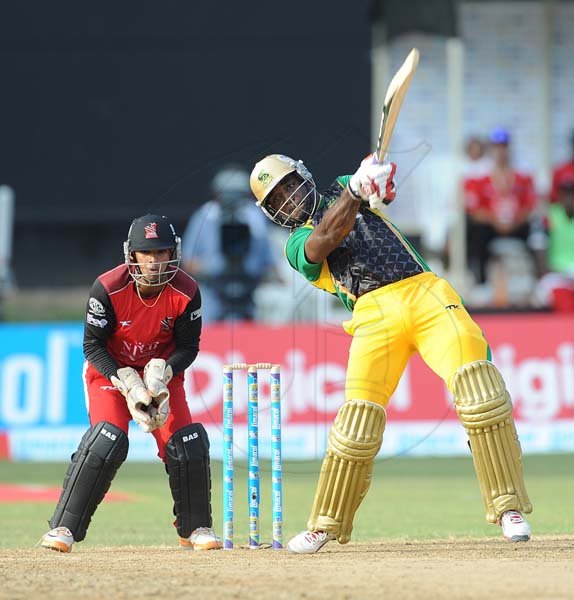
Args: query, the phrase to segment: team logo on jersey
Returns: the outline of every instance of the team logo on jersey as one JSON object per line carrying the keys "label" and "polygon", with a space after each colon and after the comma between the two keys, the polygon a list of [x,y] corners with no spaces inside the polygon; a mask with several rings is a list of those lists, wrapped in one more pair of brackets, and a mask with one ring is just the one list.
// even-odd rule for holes
{"label": "team logo on jersey", "polygon": [[92,313],[96,315],[101,316],[105,315],[105,309],[103,305],[100,301],[93,297],[91,297],[88,302],[89,309]]}
{"label": "team logo on jersey", "polygon": [[145,235],[145,239],[158,239],[159,237],[157,231],[157,223],[153,222],[155,223],[150,223],[145,226],[144,229]]}
{"label": "team logo on jersey", "polygon": [[173,324],[174,318],[170,316],[166,316],[165,318],[161,320],[161,330],[164,331],[169,331],[173,328]]}

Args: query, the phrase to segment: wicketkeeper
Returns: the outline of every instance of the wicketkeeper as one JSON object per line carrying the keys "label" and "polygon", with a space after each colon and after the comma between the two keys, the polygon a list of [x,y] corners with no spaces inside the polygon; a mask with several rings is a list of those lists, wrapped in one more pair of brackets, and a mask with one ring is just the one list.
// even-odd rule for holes
{"label": "wicketkeeper", "polygon": [[212,529],[209,439],[202,424],[192,422],[184,390],[184,371],[198,355],[201,329],[201,296],[196,281],[180,269],[180,240],[168,219],[159,215],[145,215],[132,221],[124,247],[125,263],[99,276],[91,288],[84,327],[84,352],[86,360],[83,376],[90,424],[71,460],[65,478],[60,498],[49,524],[52,529],[41,538],[41,547],[70,553],[73,543],[84,539],[92,517],[128,453],[128,426],[131,419],[156,439],[159,456],[165,464],[174,503],[175,523],[181,546],[198,550],[218,549],[223,545]]}
{"label": "wicketkeeper", "polygon": [[430,368],[445,381],[453,395],[456,411],[467,433],[488,522],[500,524],[505,537],[513,541],[528,541],[532,532],[522,513],[530,513],[532,508],[526,492],[521,463],[521,450],[512,415],[512,404],[503,380],[491,359],[489,347],[481,331],[465,309],[457,292],[444,280],[434,275],[408,240],[383,214],[383,207],[395,198],[394,174],[396,167],[392,162],[379,164],[374,156],[367,157],[354,175],[338,177],[329,189],[319,195],[310,172],[301,162],[282,155],[269,155],[255,165],[251,175],[251,188],[261,209],[274,222],[292,230],[285,249],[288,263],[315,286],[339,297],[353,315],[343,326],[352,337],[346,379],[346,401],[341,407],[331,429],[307,530],[292,538],[287,547],[295,553],[315,553],[331,539],[343,544],[350,540],[355,512],[369,489],[374,460],[382,444],[387,405],[412,354],[418,351]]}

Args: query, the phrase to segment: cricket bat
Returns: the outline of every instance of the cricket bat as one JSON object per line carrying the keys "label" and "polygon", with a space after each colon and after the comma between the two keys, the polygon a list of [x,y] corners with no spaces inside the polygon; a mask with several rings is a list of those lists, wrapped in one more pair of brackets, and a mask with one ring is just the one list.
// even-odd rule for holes
{"label": "cricket bat", "polygon": [[419,49],[413,48],[402,65],[392,78],[386,93],[384,102],[377,145],[376,154],[379,162],[383,161],[389,145],[400,110],[403,101],[419,62]]}

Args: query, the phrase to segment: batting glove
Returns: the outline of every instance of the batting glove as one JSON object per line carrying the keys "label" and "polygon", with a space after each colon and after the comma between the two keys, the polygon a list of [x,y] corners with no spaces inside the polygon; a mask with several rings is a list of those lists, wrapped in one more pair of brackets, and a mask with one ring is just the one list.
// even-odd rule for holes
{"label": "batting glove", "polygon": [[171,380],[173,376],[173,371],[171,366],[166,364],[165,359],[155,358],[149,361],[144,369],[144,383],[148,391],[152,398],[152,402],[149,409],[150,414],[154,428],[161,427],[165,424],[169,414],[169,406],[170,392],[167,385]]}
{"label": "batting glove", "polygon": [[360,199],[369,204],[372,209],[381,209],[383,205],[388,205],[395,199],[395,188],[394,177],[396,170],[396,163],[378,163],[376,155],[372,154],[364,159],[356,173],[351,178],[348,184],[349,190],[353,196]]}
{"label": "batting glove", "polygon": [[152,398],[138,372],[134,369],[130,367],[119,368],[116,376],[111,376],[111,381],[117,390],[125,397],[128,408],[133,419],[144,432],[149,432],[154,429],[151,417],[148,411]]}

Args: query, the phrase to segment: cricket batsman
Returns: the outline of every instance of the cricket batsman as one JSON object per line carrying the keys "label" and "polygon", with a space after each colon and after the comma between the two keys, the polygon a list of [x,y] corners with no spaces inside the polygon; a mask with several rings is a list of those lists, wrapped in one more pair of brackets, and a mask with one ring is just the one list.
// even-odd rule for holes
{"label": "cricket batsman", "polygon": [[40,540],[41,547],[69,553],[74,543],[84,539],[92,518],[128,453],[128,426],[131,419],[155,438],[159,456],[164,462],[174,503],[175,525],[182,547],[197,550],[220,549],[222,545],[212,528],[209,440],[202,424],[192,422],[184,390],[184,371],[198,355],[202,322],[200,292],[195,280],[180,269],[180,239],[166,216],[148,214],[133,220],[124,247],[125,263],[99,276],[92,286],[86,312],[83,347],[86,360],[83,375],[90,426],[72,457],[64,481],[60,498],[49,524],[51,528]]}
{"label": "cricket batsman", "polygon": [[255,165],[249,181],[257,204],[274,223],[292,230],[285,249],[289,264],[315,286],[337,296],[353,314],[342,326],[353,338],[349,352],[344,401],[331,428],[307,529],[290,540],[287,548],[294,553],[314,553],[332,539],[344,544],[350,540],[355,513],[369,489],[374,461],[381,447],[386,421],[385,410],[411,355],[418,351],[430,368],[445,381],[453,396],[455,408],[468,437],[487,521],[501,526],[504,537],[514,542],[530,540],[531,530],[523,515],[533,510],[524,483],[520,446],[512,415],[512,404],[501,374],[491,360],[490,349],[479,327],[466,311],[458,294],[445,280],[435,275],[401,232],[383,215],[383,207],[395,199],[394,163],[379,163],[374,155],[367,156],[353,176],[339,176],[324,193],[318,193],[312,175],[302,162],[277,154],[267,156]]}

